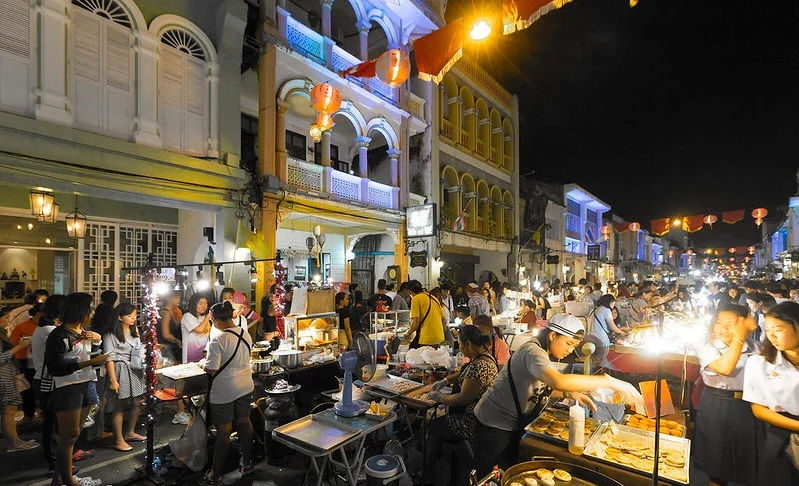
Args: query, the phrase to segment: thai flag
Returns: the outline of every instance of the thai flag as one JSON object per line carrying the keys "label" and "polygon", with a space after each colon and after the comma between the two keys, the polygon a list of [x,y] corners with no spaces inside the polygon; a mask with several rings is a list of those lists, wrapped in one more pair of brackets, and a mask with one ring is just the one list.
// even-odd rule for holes
{"label": "thai flag", "polygon": [[463,231],[465,228],[464,214],[462,212],[454,222],[452,226],[452,231]]}
{"label": "thai flag", "polygon": [[592,227],[588,226],[587,228],[586,226],[585,236],[585,240],[590,244],[596,243],[595,242],[595,236],[594,236]]}

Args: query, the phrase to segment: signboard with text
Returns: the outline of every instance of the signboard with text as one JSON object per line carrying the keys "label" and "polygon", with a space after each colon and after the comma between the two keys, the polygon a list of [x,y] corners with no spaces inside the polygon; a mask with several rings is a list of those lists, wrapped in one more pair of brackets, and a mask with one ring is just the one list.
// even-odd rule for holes
{"label": "signboard with text", "polygon": [[412,238],[436,236],[438,227],[437,210],[435,202],[417,206],[413,206],[406,208],[406,238]]}
{"label": "signboard with text", "polygon": [[600,245],[594,244],[590,245],[587,245],[587,259],[596,261],[600,260],[600,253],[601,255]]}
{"label": "signboard with text", "polygon": [[426,267],[428,263],[428,253],[425,249],[424,251],[415,251],[409,253],[409,260],[411,268],[422,267]]}

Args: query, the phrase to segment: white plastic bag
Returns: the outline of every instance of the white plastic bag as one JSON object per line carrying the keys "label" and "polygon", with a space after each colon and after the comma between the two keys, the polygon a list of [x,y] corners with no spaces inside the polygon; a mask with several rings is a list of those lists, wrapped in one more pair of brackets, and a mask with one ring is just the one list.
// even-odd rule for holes
{"label": "white plastic bag", "polygon": [[207,450],[206,429],[205,422],[200,414],[195,413],[183,434],[179,439],[171,440],[169,444],[176,461],[184,465],[194,472],[199,472],[203,470],[208,460]]}

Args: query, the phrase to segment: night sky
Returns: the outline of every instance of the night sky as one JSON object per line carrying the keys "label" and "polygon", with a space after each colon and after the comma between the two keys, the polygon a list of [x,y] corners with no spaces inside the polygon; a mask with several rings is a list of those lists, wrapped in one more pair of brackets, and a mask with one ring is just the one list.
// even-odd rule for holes
{"label": "night sky", "polygon": [[[519,96],[521,119],[521,174],[535,171],[534,177],[563,182],[576,182],[611,205],[613,211],[628,220],[638,220],[646,230],[653,218],[747,209],[747,219],[733,226],[719,223],[692,235],[696,247],[752,244],[761,239],[748,212],[763,205],[773,215],[786,211],[788,197],[797,193],[796,174],[799,163],[799,7],[795,2],[643,0],[632,10],[627,0],[575,0],[561,9],[547,14],[526,30],[509,36],[494,36],[470,53],[512,92]],[[484,4],[478,0],[450,0],[448,16],[450,21]]]}

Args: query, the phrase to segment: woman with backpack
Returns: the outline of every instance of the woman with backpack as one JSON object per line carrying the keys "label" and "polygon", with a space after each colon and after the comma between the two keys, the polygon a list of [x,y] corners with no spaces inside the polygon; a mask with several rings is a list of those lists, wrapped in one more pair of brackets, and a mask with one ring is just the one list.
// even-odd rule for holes
{"label": "woman with backpack", "polygon": [[[144,375],[142,369],[143,361],[141,357],[142,345],[136,325],[137,311],[131,303],[122,303],[114,310],[112,331],[103,337],[103,351],[109,356],[109,361],[105,364],[107,373],[106,408],[112,415],[112,428],[115,439],[114,449],[120,452],[126,452],[133,449],[128,443],[144,441],[145,437],[135,432],[145,387]],[[124,435],[123,430],[124,416],[128,412],[128,422]]]}

